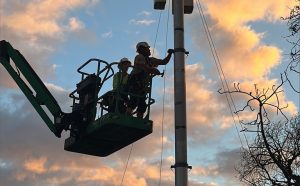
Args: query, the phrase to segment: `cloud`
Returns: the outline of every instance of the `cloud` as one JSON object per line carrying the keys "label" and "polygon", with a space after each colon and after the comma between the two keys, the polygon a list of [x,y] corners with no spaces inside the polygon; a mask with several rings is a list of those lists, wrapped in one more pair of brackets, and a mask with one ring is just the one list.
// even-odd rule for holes
{"label": "cloud", "polygon": [[[237,149],[228,149],[220,148],[218,152],[215,154],[213,158],[209,164],[205,166],[197,164],[193,166],[193,168],[191,172],[191,176],[192,178],[196,177],[200,180],[207,180],[207,178],[211,178],[211,180],[215,180],[224,179],[224,181],[221,185],[232,185],[236,186],[241,184],[237,178],[237,173],[235,169],[236,166],[239,166],[240,160],[240,151],[237,147]],[[208,185],[220,185],[216,183],[211,183],[209,184],[209,181],[207,181],[206,185]]]}
{"label": "cloud", "polygon": [[219,151],[215,157],[215,161],[218,166],[216,171],[220,174],[218,175],[231,177],[233,178],[236,177],[237,173],[235,170],[235,166],[239,166],[240,156],[240,149],[238,148],[236,149],[222,149],[222,151]]}
{"label": "cloud", "polygon": [[228,29],[235,29],[235,27],[244,25],[251,21],[265,20],[268,21],[277,21],[284,15],[288,15],[289,11],[288,7],[292,7],[297,2],[290,0],[292,1],[281,0],[275,1],[269,0],[261,2],[259,1],[254,1],[248,2],[250,1],[228,0],[230,1],[224,0],[219,0],[221,1],[213,0],[214,1],[205,0],[204,3],[210,16],[217,21],[217,25],[223,28]]}
{"label": "cloud", "polygon": [[[279,22],[281,21],[280,17],[287,15],[290,11],[288,7],[292,7],[297,2],[293,1],[286,1],[282,0],[278,1],[264,1],[263,3],[256,1],[251,2],[247,1],[230,0],[228,1],[223,0],[219,1],[204,1],[206,9],[205,12],[209,29],[217,51],[221,63],[226,76],[229,80],[238,81],[250,80],[254,81],[268,78],[270,71],[276,67],[281,63],[281,49],[275,46],[267,45],[263,42],[266,33],[258,33],[250,27],[250,23],[257,21],[264,21]],[[208,48],[207,41],[204,34],[199,32],[200,28],[196,27],[192,32],[192,37],[195,44],[203,51]],[[198,15],[194,14],[193,22],[200,21]],[[277,37],[280,39],[281,35]]]}
{"label": "cloud", "polygon": [[131,19],[129,22],[129,24],[132,24],[142,26],[149,26],[157,21],[154,20],[152,19],[140,19],[142,20]]}
{"label": "cloud", "polygon": [[71,31],[76,31],[80,30],[84,28],[84,25],[81,21],[74,17],[71,17],[69,20],[69,27]]}
{"label": "cloud", "polygon": [[111,38],[113,35],[113,33],[111,29],[110,31],[106,32],[101,35],[103,39],[104,38]]}
{"label": "cloud", "polygon": [[208,176],[215,176],[219,174],[218,171],[218,167],[215,165],[211,165],[206,167],[197,166],[193,168],[192,174],[194,175],[207,177]]}
{"label": "cloud", "polygon": [[63,88],[52,83],[44,83],[48,89],[53,90],[59,92],[57,91],[61,92],[65,92],[66,90]]}
{"label": "cloud", "polygon": [[[228,81],[241,81],[250,80],[254,81],[262,79],[266,79],[270,74],[271,69],[273,69],[279,65],[281,58],[281,50],[274,46],[269,46],[262,43],[261,41],[263,38],[263,34],[257,33],[248,26],[235,27],[234,29],[228,30],[222,28],[215,25],[211,27],[211,34],[216,47],[222,68]],[[203,37],[195,30],[192,34],[192,38],[194,39],[196,45],[202,50],[206,47],[210,47],[202,43],[207,43]],[[239,69],[238,71],[235,69]]]}
{"label": "cloud", "polygon": [[[55,67],[49,61],[49,57],[54,51],[58,49],[59,43],[62,43],[65,39],[66,34],[84,32],[84,23],[76,17],[69,16],[69,12],[76,9],[81,8],[88,5],[90,1],[86,0],[82,1],[78,0],[64,1],[56,0],[52,1],[52,0],[39,1],[35,0],[29,1],[21,1],[14,0],[10,1],[6,1],[2,2],[2,6],[0,7],[1,17],[1,40],[4,39],[10,42],[13,47],[21,52],[30,64],[41,77],[43,80],[54,76]],[[0,85],[6,87],[12,88],[16,87],[15,83],[8,76],[7,72],[1,67],[0,70]]]}
{"label": "cloud", "polygon": [[150,17],[152,13],[148,11],[144,11],[146,10],[143,11],[139,13],[138,12],[138,17],[140,18],[136,19],[131,19],[129,20],[129,24],[139,25],[140,26],[149,26],[156,22],[156,20],[150,18]]}
{"label": "cloud", "polygon": [[26,160],[24,164],[24,168],[28,171],[38,174],[41,174],[46,172],[47,171],[44,166],[45,166],[45,164],[47,160],[47,158],[45,157],[41,157],[37,159],[34,159]]}
{"label": "cloud", "polygon": [[[229,33],[227,38],[232,39],[234,44],[226,49],[221,49],[222,52],[220,53],[221,59],[224,59],[225,63],[223,63],[223,68],[226,73],[227,77],[236,80],[240,79],[245,80],[249,79],[255,81],[263,78],[267,78],[271,70],[279,64],[281,57],[281,52],[278,48],[273,46],[259,45],[251,45],[252,39],[248,35],[247,37],[247,32],[254,32],[245,28],[243,28],[245,31]],[[244,43],[239,42],[243,40]],[[256,39],[259,38],[258,34]],[[236,71],[237,68],[240,71]]]}
{"label": "cloud", "polygon": [[[86,1],[73,0],[66,2],[57,0],[53,1],[47,0],[46,1],[38,2],[33,1],[26,3],[20,5],[23,6],[23,9],[18,11],[12,12],[6,12],[4,9],[4,14],[5,18],[3,22],[3,26],[10,28],[16,32],[21,33],[32,35],[40,34],[46,36],[53,37],[62,34],[63,30],[62,23],[59,22],[60,19],[65,17],[67,11],[85,5]],[[70,24],[76,24],[76,18],[70,18]]]}
{"label": "cloud", "polygon": [[207,183],[203,182],[199,181],[201,182],[197,181],[189,181],[189,185],[192,186],[218,186],[218,184],[214,182]]}
{"label": "cloud", "polygon": [[138,15],[143,16],[150,16],[152,13],[148,11],[144,11],[146,10],[143,11],[139,13],[138,14]]}
{"label": "cloud", "polygon": [[[226,1],[220,0],[222,1],[205,1],[205,12],[209,29],[222,67],[222,70],[226,77],[226,83],[231,87],[234,82],[239,82],[247,87],[251,87],[255,84],[266,89],[273,86],[274,80],[270,79],[270,72],[281,64],[282,52],[279,47],[265,44],[263,41],[266,33],[258,33],[250,27],[250,23],[256,21],[264,21],[279,22],[281,16],[287,15],[290,10],[286,7],[291,7],[296,3],[293,1],[265,1],[261,4],[260,2],[238,1],[234,0]],[[194,24],[194,28],[191,33],[192,39],[194,43],[201,51],[205,51],[209,47],[204,33],[199,33],[200,28]],[[214,81],[219,81],[216,70],[206,70],[205,77],[209,77]],[[281,96],[282,104],[284,104],[284,100],[288,100],[283,93]],[[198,16],[193,18],[191,23],[200,21]],[[295,108],[292,103],[289,112],[294,112]],[[204,62],[204,68],[209,66]],[[206,52],[205,56],[210,56],[210,54]],[[210,76],[211,73],[216,74],[216,76]],[[275,84],[280,82],[275,80]],[[217,86],[221,87],[220,82]],[[221,102],[225,103],[225,99]]]}

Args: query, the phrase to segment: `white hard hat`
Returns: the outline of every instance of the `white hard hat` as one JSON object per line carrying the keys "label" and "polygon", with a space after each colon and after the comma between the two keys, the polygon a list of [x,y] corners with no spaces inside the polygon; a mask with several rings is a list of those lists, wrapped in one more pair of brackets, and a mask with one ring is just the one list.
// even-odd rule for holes
{"label": "white hard hat", "polygon": [[131,64],[130,60],[127,58],[125,57],[121,59],[118,65],[119,70],[121,67],[121,65],[125,65],[126,64],[130,66]]}
{"label": "white hard hat", "polygon": [[127,58],[125,57],[121,59],[120,62],[129,62],[131,61]]}
{"label": "white hard hat", "polygon": [[146,42],[140,42],[138,43],[137,43],[136,47],[137,51],[139,47],[146,47],[150,48],[149,44]]}

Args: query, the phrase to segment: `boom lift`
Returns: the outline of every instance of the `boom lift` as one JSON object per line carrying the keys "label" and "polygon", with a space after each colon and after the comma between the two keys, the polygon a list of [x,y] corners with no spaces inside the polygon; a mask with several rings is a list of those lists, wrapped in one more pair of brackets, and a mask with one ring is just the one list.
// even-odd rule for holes
{"label": "boom lift", "polygon": [[[81,75],[81,80],[77,85],[75,90],[68,96],[73,99],[72,112],[68,113],[63,112],[55,99],[27,61],[22,54],[11,46],[9,42],[2,40],[0,43],[0,61],[41,117],[48,127],[57,137],[61,137],[60,135],[62,130],[70,130],[70,136],[65,140],[64,149],[68,151],[85,154],[103,157],[111,154],[151,133],[153,128],[153,122],[149,120],[150,110],[150,105],[156,102],[151,97],[152,80],[149,81],[147,96],[147,115],[143,118],[138,118],[126,115],[121,113],[118,106],[123,94],[128,95],[128,93],[119,91],[110,91],[98,97],[98,95],[104,83],[114,75],[114,71],[113,66],[118,63],[111,63],[98,59],[90,59],[78,68],[77,72]],[[97,63],[97,68],[96,73],[87,73],[82,70],[92,63]],[[114,99],[116,104],[114,112],[109,112],[110,97]],[[49,117],[45,110],[45,106],[53,117],[53,122]],[[96,120],[97,108],[101,111],[97,112],[99,116]],[[11,65],[15,63],[15,68]],[[24,82],[23,78],[27,79]]]}

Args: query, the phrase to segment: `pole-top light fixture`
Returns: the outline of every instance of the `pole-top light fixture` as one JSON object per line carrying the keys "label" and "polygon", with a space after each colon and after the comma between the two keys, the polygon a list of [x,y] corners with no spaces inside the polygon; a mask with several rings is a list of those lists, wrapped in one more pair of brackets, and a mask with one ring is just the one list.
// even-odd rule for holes
{"label": "pole-top light fixture", "polygon": [[[187,14],[191,14],[193,11],[193,0],[184,0],[184,13]],[[167,0],[154,0],[154,9],[160,10],[164,10],[165,9],[166,1]]]}
{"label": "pole-top light fixture", "polygon": [[166,0],[154,0],[154,9],[160,10],[164,10],[165,8]]}

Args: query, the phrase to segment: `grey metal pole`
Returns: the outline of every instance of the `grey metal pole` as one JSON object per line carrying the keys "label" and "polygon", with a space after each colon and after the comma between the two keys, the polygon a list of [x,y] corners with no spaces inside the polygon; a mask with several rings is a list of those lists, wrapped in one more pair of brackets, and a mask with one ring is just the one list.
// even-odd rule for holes
{"label": "grey metal pole", "polygon": [[184,37],[184,0],[173,0],[174,26],[174,48],[175,52],[174,57],[174,93],[175,115],[175,165],[171,166],[175,169],[175,186],[188,186],[188,179],[187,148],[187,142],[186,119],[186,95],[185,72],[185,60]]}

